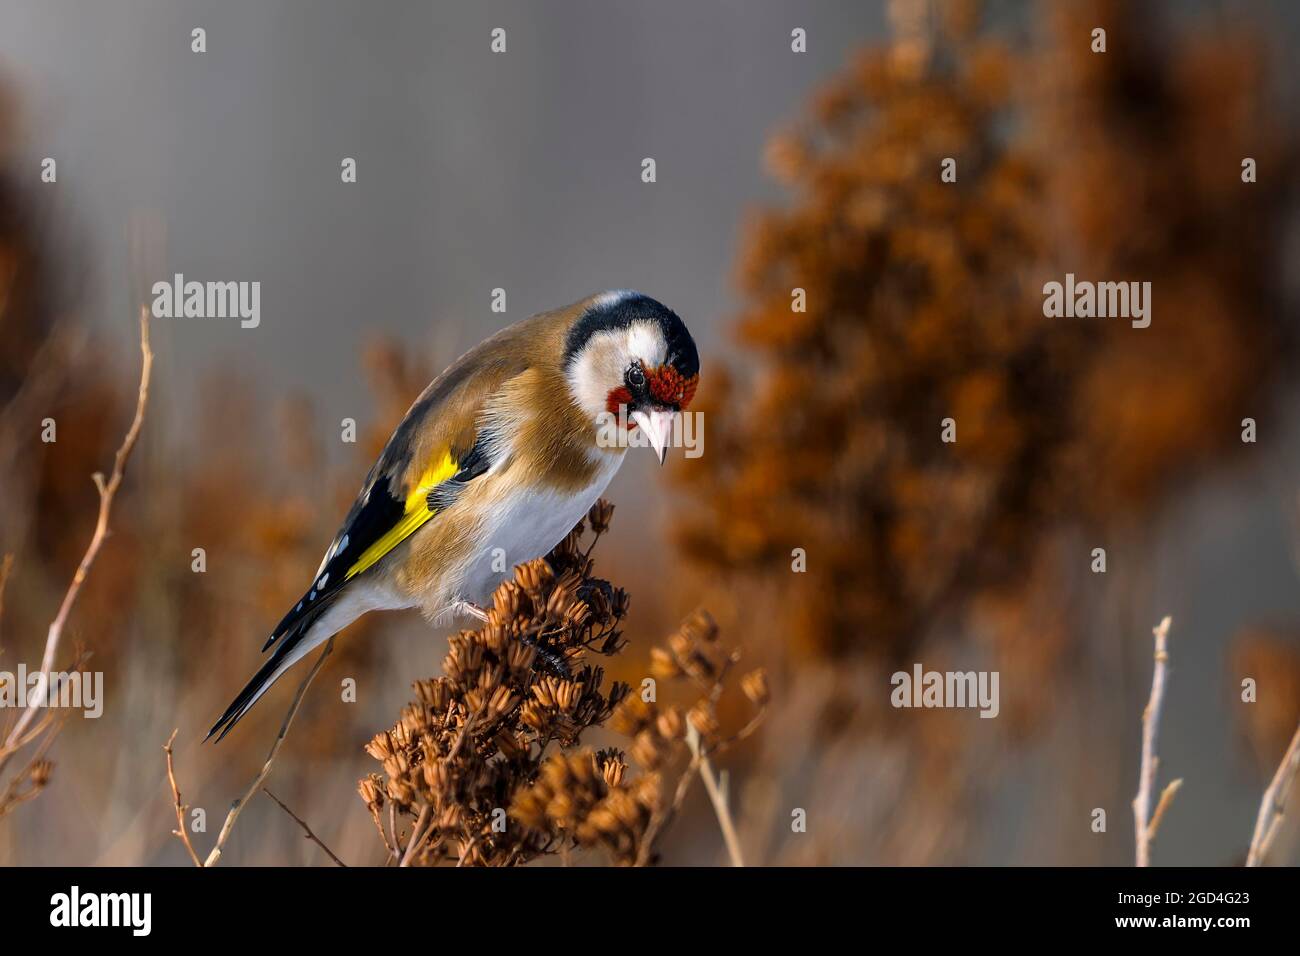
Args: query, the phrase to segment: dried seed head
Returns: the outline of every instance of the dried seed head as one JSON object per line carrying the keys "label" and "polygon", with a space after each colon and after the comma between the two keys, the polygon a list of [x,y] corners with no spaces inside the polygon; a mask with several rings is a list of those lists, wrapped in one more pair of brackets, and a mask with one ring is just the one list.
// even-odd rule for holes
{"label": "dried seed head", "polygon": [[438,760],[432,760],[425,763],[422,768],[422,775],[425,783],[435,794],[447,791],[451,785],[451,771],[446,761]]}
{"label": "dried seed head", "polygon": [[408,807],[413,802],[415,795],[415,789],[404,779],[388,779],[387,788],[389,798],[400,808]]}
{"label": "dried seed head", "polygon": [[601,535],[607,531],[614,511],[614,505],[603,498],[597,500],[588,513],[588,519],[594,532]]}
{"label": "dried seed head", "polygon": [[560,710],[567,714],[572,713],[577,706],[583,695],[583,685],[577,682],[568,680],[560,680],[558,684],[558,688],[556,692],[556,703]]}
{"label": "dried seed head", "polygon": [[534,682],[531,689],[538,703],[547,708],[552,708],[556,706],[560,682],[558,678],[547,675]]}
{"label": "dried seed head", "polygon": [[583,627],[592,616],[590,607],[585,601],[577,600],[568,606],[564,614],[562,622],[566,628],[579,629]]}
{"label": "dried seed head", "polygon": [[390,736],[392,745],[394,750],[406,750],[411,744],[413,739],[410,731],[404,724],[399,723],[390,730]]}
{"label": "dried seed head", "polygon": [[551,708],[535,700],[528,700],[520,709],[520,719],[527,726],[540,733],[550,726],[552,722]]}
{"label": "dried seed head", "polygon": [[536,658],[536,650],[533,646],[525,644],[517,640],[513,640],[509,642],[506,654],[506,664],[517,674],[523,674],[530,671]]}
{"label": "dried seed head", "polygon": [[594,765],[608,787],[618,787],[622,782],[628,767],[622,752],[615,749],[607,749],[596,752],[593,756]]}
{"label": "dried seed head", "polygon": [[375,759],[381,761],[385,760],[393,751],[392,742],[389,733],[386,731],[378,734],[365,745],[365,749],[368,754]]}
{"label": "dried seed head", "polygon": [[630,752],[631,757],[640,766],[648,770],[656,769],[664,762],[667,756],[667,746],[663,738],[650,729],[640,731],[635,737]]}
{"label": "dried seed head", "polygon": [[715,735],[720,727],[713,709],[706,701],[700,701],[691,710],[688,715],[688,719],[700,736],[707,739]]}
{"label": "dried seed head", "polygon": [[717,640],[719,629],[711,615],[705,609],[696,609],[682,624],[681,631],[685,634],[694,642],[710,644]]}
{"label": "dried seed head", "polygon": [[519,612],[525,600],[524,589],[515,580],[506,580],[499,585],[493,595],[493,609],[501,621],[507,621],[515,617]]}
{"label": "dried seed head", "polygon": [[438,818],[438,825],[440,829],[448,830],[456,828],[465,818],[465,814],[463,808],[459,805],[455,803],[451,803],[443,809]]}
{"label": "dried seed head", "polygon": [[516,622],[512,621],[503,622],[499,620],[495,622],[489,621],[482,630],[483,644],[495,653],[499,655],[508,649],[511,643],[511,626]]}
{"label": "dried seed head", "polygon": [[584,526],[581,520],[578,524],[554,549],[557,554],[563,557],[574,557],[580,554],[580,547],[579,543]]}
{"label": "dried seed head", "polygon": [[515,580],[529,597],[535,602],[554,579],[554,573],[545,558],[538,558],[523,565],[517,566],[515,570]]}
{"label": "dried seed head", "polygon": [[527,755],[530,750],[530,743],[527,735],[502,728],[495,737],[495,743],[505,757],[509,759],[516,759]]}
{"label": "dried seed head", "polygon": [[376,775],[372,774],[358,781],[358,792],[368,808],[374,813],[382,809],[384,798],[383,780]]}
{"label": "dried seed head", "polygon": [[673,707],[662,712],[658,717],[655,723],[656,730],[661,737],[669,742],[681,739],[684,734],[684,724],[681,713],[677,708]]}
{"label": "dried seed head", "polygon": [[555,620],[562,620],[570,607],[577,601],[576,588],[569,584],[557,584],[548,599],[546,607],[547,616]]}
{"label": "dried seed head", "polygon": [[658,647],[652,647],[650,651],[650,667],[651,675],[659,680],[671,680],[682,676],[684,672],[677,662],[677,658],[670,652]]}
{"label": "dried seed head", "polygon": [[54,766],[53,762],[42,759],[32,763],[28,771],[28,778],[32,787],[38,790],[43,789],[50,779]]}
{"label": "dried seed head", "polygon": [[770,689],[766,672],[762,667],[746,673],[741,679],[741,688],[748,699],[758,707],[766,706],[770,700]]}
{"label": "dried seed head", "polygon": [[504,676],[504,667],[498,663],[493,665],[485,666],[479,673],[477,683],[477,687],[486,693],[491,691],[500,684]]}
{"label": "dried seed head", "polygon": [[656,708],[637,695],[629,695],[617,706],[611,718],[611,727],[618,733],[628,737],[633,737],[652,723],[657,715]]}
{"label": "dried seed head", "polygon": [[428,722],[426,708],[417,703],[410,703],[403,708],[399,717],[399,723],[408,736],[415,736],[428,726]]}
{"label": "dried seed head", "polygon": [[488,709],[488,717],[494,718],[506,713],[513,709],[520,699],[507,687],[501,686],[495,690],[489,702]]}

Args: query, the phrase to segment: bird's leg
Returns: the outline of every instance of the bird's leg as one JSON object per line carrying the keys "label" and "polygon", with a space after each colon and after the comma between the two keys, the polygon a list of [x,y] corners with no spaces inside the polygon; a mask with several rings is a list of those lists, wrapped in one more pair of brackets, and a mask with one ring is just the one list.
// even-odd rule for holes
{"label": "bird's leg", "polygon": [[449,609],[453,615],[460,614],[466,614],[476,618],[480,621],[485,622],[488,620],[488,615],[485,609],[472,602],[462,600],[454,602]]}

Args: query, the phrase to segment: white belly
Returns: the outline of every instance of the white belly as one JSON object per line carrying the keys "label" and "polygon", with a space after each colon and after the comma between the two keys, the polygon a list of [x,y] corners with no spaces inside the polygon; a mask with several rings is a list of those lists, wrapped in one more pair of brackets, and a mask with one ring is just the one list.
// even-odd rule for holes
{"label": "white belly", "polygon": [[480,539],[480,547],[464,568],[448,604],[460,599],[486,607],[492,593],[502,580],[512,575],[515,566],[546,554],[582,519],[607,486],[621,464],[623,454],[602,455],[601,467],[592,483],[576,494],[562,494],[550,491],[517,493],[486,511]]}

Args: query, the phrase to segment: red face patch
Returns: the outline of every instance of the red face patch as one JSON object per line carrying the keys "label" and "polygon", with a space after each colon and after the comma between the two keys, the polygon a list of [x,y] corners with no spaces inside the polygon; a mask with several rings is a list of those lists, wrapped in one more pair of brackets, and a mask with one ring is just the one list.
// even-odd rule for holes
{"label": "red face patch", "polygon": [[[646,372],[645,391],[649,393],[649,398],[658,405],[684,410],[692,400],[698,381],[698,376],[685,377],[672,366],[662,366]],[[621,386],[608,392],[606,404],[607,411],[617,415],[622,408],[637,405],[638,399],[627,386]],[[635,421],[629,427],[635,427]]]}
{"label": "red face patch", "polygon": [[632,395],[628,388],[621,386],[610,391],[607,396],[607,411],[615,415],[619,414],[620,408],[624,406],[630,406],[633,401]]}
{"label": "red face patch", "polygon": [[653,370],[647,375],[649,391],[655,400],[664,405],[685,409],[693,397],[699,376],[684,377],[674,366],[664,365]]}

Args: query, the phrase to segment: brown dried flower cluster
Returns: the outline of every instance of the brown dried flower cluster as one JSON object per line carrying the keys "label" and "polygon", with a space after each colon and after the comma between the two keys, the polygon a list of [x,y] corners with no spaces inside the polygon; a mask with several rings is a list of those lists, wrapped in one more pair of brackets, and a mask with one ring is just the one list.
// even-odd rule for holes
{"label": "brown dried flower cluster", "polygon": [[[623,646],[619,624],[629,606],[626,593],[592,577],[591,549],[608,523],[613,507],[602,501],[591,508],[589,520],[597,532],[584,551],[582,522],[548,556],[517,567],[513,578],[499,585],[482,627],[452,635],[440,677],[415,682],[416,700],[405,707],[395,727],[376,736],[366,748],[384,770],[361,781],[359,789],[395,859],[431,864],[452,856],[472,865],[520,863],[553,849],[554,840],[531,829],[509,825],[506,815],[519,784],[536,779],[548,744],[573,745],[588,727],[605,722],[629,689],[617,681],[605,690],[603,668],[586,663],[588,653],[611,655]],[[395,827],[398,815],[416,818],[404,840]]]}
{"label": "brown dried flower cluster", "polygon": [[[738,276],[747,300],[737,336],[762,367],[752,384],[710,369],[696,407],[713,416],[712,453],[681,472],[701,506],[683,517],[678,539],[696,561],[781,583],[783,638],[817,655],[905,656],[936,624],[986,598],[1026,606],[1025,580],[1048,586],[1047,551],[1057,530],[1140,524],[1198,469],[1253,452],[1241,439],[1242,419],[1267,414],[1270,395],[1295,363],[1276,251],[1288,220],[1289,177],[1242,183],[1242,156],[1285,170],[1296,141],[1276,120],[1258,43],[1217,31],[1174,43],[1143,4],[1101,1],[1053,7],[1045,45],[1014,52],[981,27],[975,2],[890,4],[928,20],[916,29],[902,23],[894,43],[864,52],[812,102],[809,118],[773,144],[769,158],[793,201],[757,215],[748,228]],[[1082,279],[1151,280],[1156,291],[1151,327],[1136,329],[1123,319],[1050,319],[1043,316],[1043,285],[1070,272]],[[1104,22],[1113,43],[1104,57],[1089,51],[1089,31]],[[806,551],[809,574],[790,575],[795,548]],[[1040,647],[1041,621],[1024,629]],[[956,441],[940,440],[950,418]],[[940,179],[950,157],[956,179]]]}
{"label": "brown dried flower cluster", "polygon": [[[593,576],[592,548],[608,526],[614,507],[602,500],[549,556],[522,565],[495,591],[486,622],[476,630],[463,630],[451,638],[440,677],[415,682],[416,696],[391,729],[377,735],[365,749],[383,768],[361,780],[358,788],[392,860],[405,864],[433,865],[452,859],[466,865],[514,865],[575,848],[602,849],[617,863],[649,862],[654,838],[681,802],[663,803],[662,772],[685,759],[688,719],[702,740],[719,744],[716,702],[735,654],[718,648],[716,625],[701,611],[670,640],[670,650],[655,649],[655,677],[693,677],[710,691],[686,716],[679,707],[658,708],[653,694],[632,696],[629,685],[615,681],[605,689],[603,668],[587,663],[588,654],[611,656],[625,647],[619,626],[629,606],[627,593]],[[577,749],[585,731],[607,723],[633,740],[629,751]],[[745,691],[753,701],[767,701],[766,679],[757,672],[745,678]],[[588,522],[594,532],[583,548]]]}
{"label": "brown dried flower cluster", "polygon": [[[751,718],[736,734],[723,736],[717,708],[740,652],[722,647],[718,640],[718,628],[706,611],[695,611],[669,639],[666,646],[651,648],[651,681],[645,683],[640,693],[627,695],[611,716],[610,728],[631,740],[628,751],[608,750],[554,755],[543,764],[538,781],[517,796],[511,815],[536,831],[571,837],[581,848],[605,850],[611,859],[624,866],[653,863],[658,835],[681,808],[691,782],[710,758],[750,735],[760,724],[770,697],[766,674],[761,668],[747,673],[739,684],[750,702]],[[661,706],[657,701],[657,681],[678,682],[693,690],[693,704]],[[714,806],[729,844],[733,830],[726,805]],[[671,800],[664,793],[664,782],[677,775]]]}

